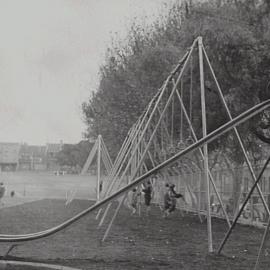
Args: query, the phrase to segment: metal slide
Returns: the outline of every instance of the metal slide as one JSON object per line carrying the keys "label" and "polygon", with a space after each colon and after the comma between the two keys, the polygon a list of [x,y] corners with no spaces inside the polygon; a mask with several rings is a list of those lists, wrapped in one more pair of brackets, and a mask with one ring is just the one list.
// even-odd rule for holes
{"label": "metal slide", "polygon": [[0,234],[0,242],[21,242],[35,240],[50,236],[51,235],[68,227],[85,216],[98,209],[131,189],[139,184],[143,181],[148,177],[156,173],[160,170],[169,165],[173,163],[183,156],[212,141],[242,123],[266,109],[270,107],[270,99],[255,106],[234,118],[214,131],[210,133],[193,144],[184,149],[154,168],[143,175],[137,178],[132,182],[124,187],[120,189],[113,194],[107,197],[81,212],[73,217],[62,223],[56,226],[46,230],[34,233],[28,234],[16,235],[12,235]]}

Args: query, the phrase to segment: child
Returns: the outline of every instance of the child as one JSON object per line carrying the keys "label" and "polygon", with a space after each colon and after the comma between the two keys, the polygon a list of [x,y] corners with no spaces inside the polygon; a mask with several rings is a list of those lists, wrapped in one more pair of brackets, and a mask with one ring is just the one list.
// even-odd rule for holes
{"label": "child", "polygon": [[170,187],[168,183],[166,183],[165,186],[166,190],[164,194],[164,213],[163,217],[167,217],[169,213],[169,209],[170,209],[172,203],[170,193]]}
{"label": "child", "polygon": [[175,188],[175,186],[174,184],[168,185],[170,184],[166,184],[166,191],[164,197],[164,208],[165,214],[164,212],[164,217],[166,217],[176,209],[176,205],[177,201],[176,199],[181,198],[185,201],[183,195],[179,193],[176,192],[174,188]]}
{"label": "child", "polygon": [[174,190],[175,186],[173,183],[171,186],[170,184],[170,189],[172,193],[172,195],[176,198],[182,198],[184,201],[184,198],[182,194],[178,193]]}
{"label": "child", "polygon": [[101,193],[103,188],[103,181],[100,181],[99,188],[99,193]]}
{"label": "child", "polygon": [[132,210],[132,215],[133,215],[137,212],[138,204],[138,197],[140,196],[140,192],[137,192],[137,190],[135,187],[132,191],[131,200],[131,205],[130,203]]}
{"label": "child", "polygon": [[146,185],[147,186],[142,189],[143,193],[144,191],[144,196],[146,208],[146,215],[148,216],[150,211],[150,207],[152,196],[152,186],[150,181],[148,181]]}

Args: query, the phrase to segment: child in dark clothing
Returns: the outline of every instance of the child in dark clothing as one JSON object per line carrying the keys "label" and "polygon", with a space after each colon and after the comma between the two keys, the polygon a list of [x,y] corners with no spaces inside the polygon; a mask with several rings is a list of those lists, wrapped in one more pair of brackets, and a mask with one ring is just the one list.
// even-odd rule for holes
{"label": "child in dark clothing", "polygon": [[169,208],[170,210],[171,204],[171,200],[170,191],[169,184],[167,184],[165,185],[166,189],[164,196],[164,211],[165,211],[164,215],[166,214],[166,210],[167,212]]}
{"label": "child in dark clothing", "polygon": [[150,181],[148,181],[146,185],[142,190],[143,193],[144,191],[144,196],[146,208],[146,215],[149,215],[150,210],[150,206],[152,197],[152,186]]}
{"label": "child in dark clothing", "polygon": [[176,198],[183,198],[183,195],[179,193],[178,193],[174,190],[175,186],[173,183],[171,186],[170,184],[170,188],[172,195]]}
{"label": "child in dark clothing", "polygon": [[140,191],[139,193],[135,187],[132,191],[131,200],[131,205],[130,203],[132,210],[132,215],[133,215],[137,212],[138,204],[138,198],[140,195]]}
{"label": "child in dark clothing", "polygon": [[166,217],[176,209],[177,198],[183,198],[184,201],[184,198],[182,194],[176,192],[174,188],[175,188],[175,185],[173,183],[172,185],[166,184],[165,187],[166,187],[166,191],[164,197],[164,217]]}

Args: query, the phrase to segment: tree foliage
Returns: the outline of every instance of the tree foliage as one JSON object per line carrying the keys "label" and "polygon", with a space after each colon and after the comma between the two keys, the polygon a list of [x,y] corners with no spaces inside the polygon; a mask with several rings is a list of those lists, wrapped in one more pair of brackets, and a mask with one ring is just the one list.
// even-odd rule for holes
{"label": "tree foliage", "polygon": [[[270,97],[269,83],[270,73],[270,33],[269,29],[270,19],[269,13],[270,7],[267,1],[223,1],[219,0],[200,3],[190,1],[181,4],[177,1],[163,12],[151,26],[143,27],[135,23],[131,27],[125,43],[119,43],[113,42],[107,53],[106,59],[100,70],[100,83],[98,89],[83,105],[83,111],[88,128],[85,135],[90,138],[101,133],[111,154],[114,158],[129,129],[139,116],[178,60],[196,37],[202,36],[205,47],[223,91],[226,101],[233,116]],[[214,130],[228,119],[222,105],[210,71],[205,63],[208,132]],[[240,127],[240,133],[245,135],[247,145],[251,151],[258,151],[251,142],[255,142],[259,139],[266,139],[269,127],[265,127],[264,123],[269,122],[269,114],[266,113]],[[219,145],[231,161],[239,165],[243,164],[244,160],[235,136],[224,136],[210,146],[210,150],[214,150]],[[201,133],[201,122],[195,120],[199,118],[200,110],[199,87],[199,75],[198,60],[196,55],[193,60],[194,92],[194,123],[196,131]],[[188,85],[188,77],[184,83]]]}
{"label": "tree foliage", "polygon": [[58,153],[57,154],[57,161],[60,166],[78,167],[82,168],[89,154],[91,149],[94,145],[88,141],[82,141],[77,144],[64,144],[62,150]]}

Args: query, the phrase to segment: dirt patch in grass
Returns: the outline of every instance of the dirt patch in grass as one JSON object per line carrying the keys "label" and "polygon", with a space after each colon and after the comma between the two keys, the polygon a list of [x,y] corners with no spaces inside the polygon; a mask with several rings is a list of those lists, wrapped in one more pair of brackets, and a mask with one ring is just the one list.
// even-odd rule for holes
{"label": "dirt patch in grass", "polygon": [[[97,226],[99,221],[95,219],[95,214],[91,214],[72,226],[48,238],[22,244],[14,248],[10,255],[23,259],[34,261],[73,266],[83,269],[150,269],[236,269],[253,269],[263,231],[249,226],[237,226],[227,244],[222,255],[209,255],[207,251],[207,231],[206,222],[201,223],[196,215],[185,214],[182,216],[178,211],[165,220],[157,207],[152,207],[150,216],[146,217],[143,212],[141,217],[130,215],[130,211],[123,207],[120,212],[105,243],[101,242],[107,224],[110,218],[106,219],[107,223],[98,230]],[[74,200],[67,208],[62,200],[43,200],[5,209],[1,209],[0,214],[1,225],[0,232],[10,234],[36,232],[53,226],[76,214],[90,205],[89,201]],[[227,224],[223,220],[213,219],[213,234],[214,248],[217,248],[227,229]],[[268,253],[270,247],[268,244],[263,255],[261,269],[269,269],[270,257]],[[0,243],[0,254],[4,255],[11,244]],[[109,218],[114,213],[110,210]],[[112,209],[115,209],[115,204]]]}

